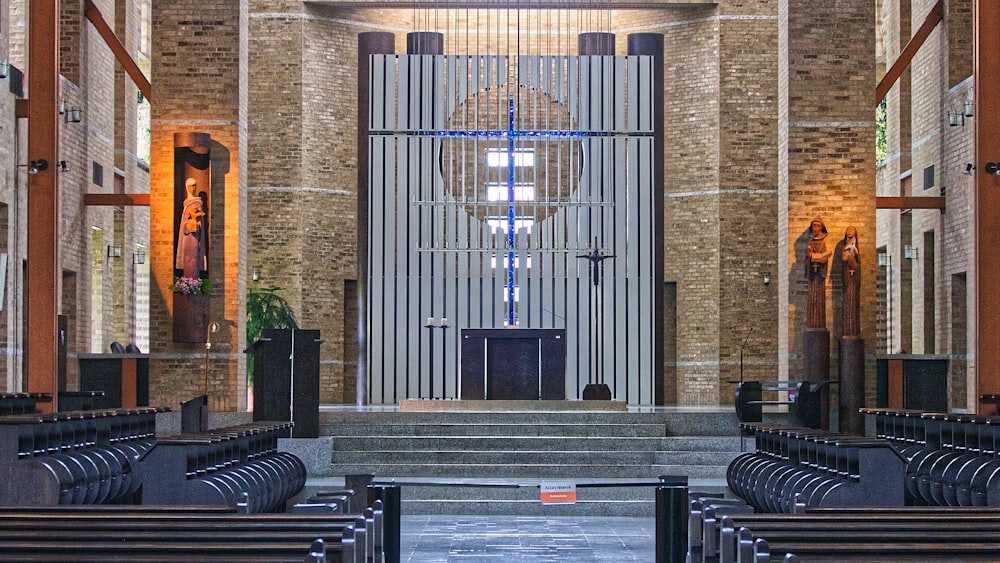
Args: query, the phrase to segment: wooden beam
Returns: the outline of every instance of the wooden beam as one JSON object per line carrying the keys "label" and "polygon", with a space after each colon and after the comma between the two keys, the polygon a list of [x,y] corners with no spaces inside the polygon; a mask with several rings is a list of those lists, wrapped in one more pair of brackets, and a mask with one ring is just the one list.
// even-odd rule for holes
{"label": "wooden beam", "polygon": [[876,90],[875,107],[879,105],[910,63],[913,57],[936,26],[943,20],[944,14],[943,0],[939,0],[928,14],[923,23],[901,52],[899,56],[878,84]]}
{"label": "wooden beam", "polygon": [[62,271],[59,258],[60,224],[57,182],[58,140],[57,107],[59,79],[59,24],[58,1],[35,1],[28,4],[28,90],[31,100],[27,107],[28,128],[26,161],[47,161],[47,167],[27,176],[27,266],[25,290],[27,332],[24,359],[27,369],[26,391],[52,394],[53,402],[38,404],[42,410],[58,411],[58,348],[57,344],[59,288]]}
{"label": "wooden beam", "polygon": [[146,99],[151,101],[151,85],[141,70],[104,19],[99,9],[93,4],[92,0],[85,0],[85,15],[101,36],[112,51],[116,59],[133,81]]}
{"label": "wooden beam", "polygon": [[929,196],[925,197],[913,196],[894,197],[882,196],[876,198],[876,209],[937,209],[943,212],[945,209],[945,197]]}
{"label": "wooden beam", "polygon": [[[985,173],[986,163],[1000,161],[1000,97],[995,94],[1000,86],[1000,3],[995,0],[978,0],[975,4],[975,56],[973,80],[975,127],[975,196],[972,200],[975,206],[974,241],[975,255],[974,280],[968,280],[976,294],[973,300],[975,311],[969,311],[968,320],[975,323],[975,341],[971,356],[974,360],[975,386],[970,392],[970,404],[979,414],[993,414],[994,403],[978,401],[981,394],[1000,394],[1000,309],[996,303],[996,293],[1000,283],[1000,262],[995,253],[1000,240],[1000,175]],[[958,397],[953,404],[965,405],[964,397]]]}
{"label": "wooden beam", "polygon": [[149,194],[101,194],[89,193],[84,195],[83,202],[85,206],[149,206]]}

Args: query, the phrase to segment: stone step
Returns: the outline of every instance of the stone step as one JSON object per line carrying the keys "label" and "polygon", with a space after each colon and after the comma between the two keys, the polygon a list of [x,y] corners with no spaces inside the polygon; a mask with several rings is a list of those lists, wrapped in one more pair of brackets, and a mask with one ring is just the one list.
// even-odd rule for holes
{"label": "stone step", "polygon": [[[657,478],[627,479],[614,478],[598,479],[575,478],[571,480],[578,484],[576,504],[558,505],[541,504],[537,479],[435,479],[423,477],[378,479],[377,482],[396,482],[400,484],[401,511],[407,515],[426,514],[484,515],[609,516],[651,516],[655,514],[655,487],[620,486],[591,488],[578,485],[586,483],[656,483]],[[343,489],[343,478],[310,478],[297,501],[303,501],[311,495],[327,490]],[[690,478],[689,490],[721,495],[728,494],[724,479],[712,478]],[[502,485],[498,487],[467,486],[471,484]]]}
{"label": "stone step", "polygon": [[338,426],[353,425],[396,425],[457,424],[461,425],[494,424],[583,426],[590,425],[661,425],[664,430],[663,435],[674,436],[735,436],[738,432],[738,422],[732,408],[721,408],[716,411],[700,407],[689,412],[676,410],[668,412],[530,411],[500,412],[460,411],[434,412],[430,411],[402,412],[394,410],[374,411],[334,410],[320,412],[320,435],[336,435]]}
{"label": "stone step", "polygon": [[557,423],[543,425],[531,423],[486,423],[464,424],[430,423],[414,424],[353,424],[327,425],[321,428],[321,435],[368,437],[366,436],[401,437],[446,436],[538,436],[561,437],[665,437],[665,429],[663,424],[598,424]]}
{"label": "stone step", "polygon": [[472,466],[493,464],[526,465],[650,465],[662,464],[683,465],[728,465],[737,454],[729,452],[682,452],[578,450],[569,451],[551,450],[518,450],[479,451],[455,450],[428,451],[424,450],[348,451],[334,451],[331,462],[336,465],[397,464],[448,464],[457,466],[468,465]]}
{"label": "stone step", "polygon": [[340,476],[354,474],[371,474],[380,479],[390,475],[402,478],[426,477],[441,478],[473,477],[486,479],[501,478],[633,478],[654,479],[662,475],[685,475],[691,478],[725,479],[727,467],[715,465],[623,465],[580,464],[568,465],[534,464],[466,464],[407,464],[367,463],[363,464],[331,464],[328,471],[323,474],[314,473],[313,476]]}
{"label": "stone step", "polygon": [[501,435],[490,436],[445,436],[389,437],[376,435],[349,437],[334,436],[333,448],[337,451],[437,451],[540,451],[544,450],[561,451],[616,451],[620,450],[643,451],[734,451],[739,449],[739,439],[726,437],[613,437],[513,436]]}

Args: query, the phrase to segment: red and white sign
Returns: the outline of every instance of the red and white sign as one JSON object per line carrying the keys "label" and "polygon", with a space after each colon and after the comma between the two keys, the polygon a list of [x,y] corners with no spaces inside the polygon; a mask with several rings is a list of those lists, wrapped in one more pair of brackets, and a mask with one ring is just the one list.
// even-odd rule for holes
{"label": "red and white sign", "polygon": [[574,504],[576,501],[576,487],[575,483],[562,481],[544,481],[540,483],[541,504]]}

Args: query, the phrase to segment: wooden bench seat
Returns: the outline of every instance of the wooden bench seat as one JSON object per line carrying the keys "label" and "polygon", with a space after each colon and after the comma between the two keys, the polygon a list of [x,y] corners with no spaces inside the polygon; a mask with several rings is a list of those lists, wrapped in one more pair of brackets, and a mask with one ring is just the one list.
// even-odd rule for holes
{"label": "wooden bench seat", "polygon": [[159,512],[153,507],[87,507],[12,508],[0,509],[0,560],[7,561],[235,561],[258,561],[265,563],[276,561],[306,561],[314,541],[321,539],[325,547],[327,561],[353,561],[358,553],[381,552],[382,513],[369,510],[364,518],[357,515],[263,514],[240,514],[200,508],[187,512],[171,507]]}
{"label": "wooden bench seat", "polygon": [[877,509],[827,509],[821,514],[813,513],[801,515],[743,514],[726,515],[720,518],[716,532],[718,536],[718,557],[720,563],[768,560],[760,552],[769,552],[771,561],[780,560],[788,552],[806,561],[891,561],[895,559],[924,560],[928,561],[995,560],[1000,551],[1000,521],[995,510],[969,509],[914,509],[891,509],[882,513]]}

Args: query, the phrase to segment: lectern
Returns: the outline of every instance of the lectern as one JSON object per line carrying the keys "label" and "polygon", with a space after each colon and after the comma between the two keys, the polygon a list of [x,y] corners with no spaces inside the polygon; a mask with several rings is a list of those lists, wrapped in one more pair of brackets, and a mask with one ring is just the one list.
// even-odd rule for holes
{"label": "lectern", "polygon": [[318,437],[319,403],[319,346],[322,342],[319,330],[283,329],[264,329],[261,337],[248,351],[253,353],[254,363],[254,421],[294,421],[291,438]]}
{"label": "lectern", "polygon": [[463,329],[461,343],[461,400],[565,400],[566,337],[564,329],[512,329]]}

